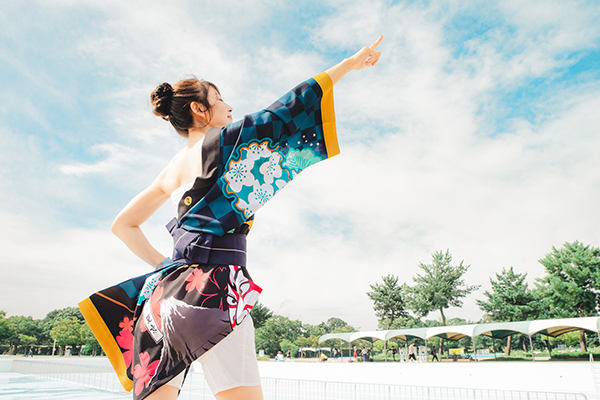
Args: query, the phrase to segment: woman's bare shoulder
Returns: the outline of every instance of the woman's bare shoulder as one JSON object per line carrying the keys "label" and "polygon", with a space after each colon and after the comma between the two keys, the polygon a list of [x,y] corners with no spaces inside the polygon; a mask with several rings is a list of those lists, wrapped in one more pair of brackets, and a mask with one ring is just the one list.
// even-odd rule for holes
{"label": "woman's bare shoulder", "polygon": [[175,155],[160,173],[154,181],[152,185],[158,187],[166,194],[171,195],[174,190],[182,184],[180,183],[184,162],[185,148],[176,153]]}
{"label": "woman's bare shoulder", "polygon": [[198,176],[201,171],[201,154],[199,151],[200,146],[195,146],[191,148],[185,147],[178,152],[161,172],[155,180],[153,184],[159,187],[165,193],[170,195],[179,187],[192,181]]}

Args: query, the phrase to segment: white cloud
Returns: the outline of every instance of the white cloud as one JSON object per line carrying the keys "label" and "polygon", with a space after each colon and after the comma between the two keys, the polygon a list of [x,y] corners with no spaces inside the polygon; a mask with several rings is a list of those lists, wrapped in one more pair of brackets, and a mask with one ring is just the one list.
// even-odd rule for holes
{"label": "white cloud", "polygon": [[106,153],[105,158],[93,164],[84,163],[66,164],[58,167],[63,173],[80,177],[91,174],[114,174],[121,170],[126,169],[136,168],[137,164],[136,159],[140,158],[140,153],[128,147],[117,144],[99,144],[94,146],[89,150],[93,155]]}
{"label": "white cloud", "polygon": [[[10,315],[30,315],[37,319],[42,318],[51,310],[66,307],[74,307],[76,303],[100,289],[111,286],[125,280],[151,271],[151,268],[138,259],[114,236],[110,232],[108,225],[94,229],[68,228],[59,225],[47,226],[28,216],[11,214],[1,211],[0,218],[3,222],[0,231],[0,241],[3,245],[0,249],[0,266],[3,272],[2,289],[0,293],[0,305]],[[171,243],[170,237],[165,229],[153,219],[145,228],[145,232],[160,251],[168,255]]]}
{"label": "white cloud", "polygon": [[[564,47],[544,49],[544,54],[530,55],[527,47],[520,54],[504,56],[495,49],[473,55],[473,62],[480,60],[482,65],[467,75],[470,60],[453,60],[443,41],[440,22],[420,17],[421,11],[402,8],[401,12],[388,11],[387,16],[405,29],[404,21],[410,26],[412,44],[399,43],[393,29],[380,22],[378,28],[389,31],[382,44],[383,57],[377,68],[343,82],[336,91],[342,150],[340,158],[315,167],[320,172],[306,171],[302,177],[313,182],[297,182],[286,190],[287,209],[271,205],[258,215],[259,222],[268,212],[273,235],[301,250],[301,256],[288,258],[263,238],[257,240],[266,256],[261,262],[293,272],[302,285],[290,285],[283,281],[276,297],[287,306],[300,297],[316,323],[326,317],[329,307],[345,309],[337,315],[352,321],[354,307],[342,307],[363,297],[361,304],[365,307],[367,286],[389,272],[400,275],[402,281],[411,281],[419,261],[429,262],[432,251],[450,248],[457,262],[463,259],[472,266],[467,276],[468,282],[486,285],[490,276],[511,264],[518,271],[529,272],[529,282],[544,273],[537,261],[553,246],[578,239],[596,245],[600,242],[591,216],[599,199],[597,158],[592,154],[597,142],[598,89],[588,87],[579,95],[574,94],[581,88],[554,94],[550,102],[553,114],[536,125],[515,121],[513,133],[493,136],[487,129],[495,122],[494,115],[477,115],[477,105],[482,97],[494,102],[493,91],[509,82],[514,85],[524,76],[542,77],[559,65],[553,61]],[[332,32],[342,26],[349,30],[360,25],[361,5],[345,3],[341,14],[324,23],[318,35],[340,45],[349,35],[344,30]],[[482,313],[474,306],[473,297],[466,301],[463,310],[452,310],[453,315],[475,319]],[[294,224],[276,224],[279,214],[301,211]],[[329,300],[322,301],[321,294],[306,296],[303,289],[307,286],[323,288]],[[400,130],[395,134],[379,135],[378,115],[389,131]],[[365,310],[363,320],[354,323],[365,328],[372,327]],[[327,224],[308,219],[309,214],[329,219]],[[588,45],[573,39],[569,51]],[[408,61],[399,61],[399,54],[418,54]],[[319,244],[336,243],[330,250],[321,250]],[[290,196],[293,185],[303,185]]]}

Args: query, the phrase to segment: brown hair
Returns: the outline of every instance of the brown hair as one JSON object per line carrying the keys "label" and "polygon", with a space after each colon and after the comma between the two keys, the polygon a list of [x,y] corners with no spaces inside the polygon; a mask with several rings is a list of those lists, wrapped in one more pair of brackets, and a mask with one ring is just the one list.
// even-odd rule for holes
{"label": "brown hair", "polygon": [[154,108],[153,113],[167,121],[169,121],[176,131],[183,137],[188,137],[189,134],[188,129],[194,126],[194,122],[193,113],[191,109],[191,103],[194,102],[200,103],[208,112],[210,118],[212,118],[211,107],[208,100],[208,92],[211,87],[219,93],[218,88],[212,83],[192,77],[191,78],[180,81],[173,86],[166,82],[159,85],[151,94],[151,103]]}

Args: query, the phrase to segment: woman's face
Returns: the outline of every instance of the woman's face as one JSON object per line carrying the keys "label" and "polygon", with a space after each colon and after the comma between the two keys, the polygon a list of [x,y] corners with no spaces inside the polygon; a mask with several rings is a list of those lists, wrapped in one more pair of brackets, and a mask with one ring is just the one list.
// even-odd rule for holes
{"label": "woman's face", "polygon": [[212,87],[209,88],[208,98],[209,104],[211,104],[210,114],[206,112],[206,116],[211,119],[208,121],[208,125],[212,127],[224,127],[234,121],[231,114],[232,109],[229,105],[224,102],[220,94]]}

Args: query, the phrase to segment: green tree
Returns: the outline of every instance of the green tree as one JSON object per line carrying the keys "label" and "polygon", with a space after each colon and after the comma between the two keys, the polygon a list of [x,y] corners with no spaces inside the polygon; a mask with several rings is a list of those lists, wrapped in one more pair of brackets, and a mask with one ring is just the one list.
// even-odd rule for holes
{"label": "green tree", "polygon": [[343,331],[348,325],[346,322],[339,318],[335,317],[330,317],[325,324],[319,324],[321,325],[325,325],[326,327],[327,333],[334,333],[343,332]]}
{"label": "green tree", "polygon": [[347,324],[341,328],[337,328],[331,333],[341,333],[356,332],[360,330],[360,328],[357,328],[351,325]]}
{"label": "green tree", "polygon": [[54,339],[50,335],[51,330],[54,328],[55,324],[64,319],[77,319],[80,323],[84,323],[84,319],[80,311],[77,307],[67,307],[62,309],[57,309],[49,312],[44,319],[40,321],[41,335],[41,341],[48,344],[52,344]]}
{"label": "green tree", "polygon": [[[443,326],[446,326],[446,317],[443,310],[452,307],[458,307],[462,306],[464,298],[469,294],[478,289],[481,285],[467,285],[463,277],[470,266],[464,266],[462,260],[459,265],[451,266],[452,256],[448,249],[446,252],[436,251],[432,256],[432,264],[428,265],[419,262],[419,267],[423,270],[423,274],[418,274],[412,279],[416,284],[411,290],[410,308],[420,317],[427,316],[430,312],[438,310],[441,316]],[[443,351],[443,341],[440,342],[440,355]]]}
{"label": "green tree", "polygon": [[[527,274],[516,274],[511,266],[507,271],[504,267],[501,274],[496,273],[496,280],[490,279],[492,290],[483,292],[487,300],[475,300],[479,307],[492,321],[501,322],[523,321],[532,317],[536,310],[536,303],[533,292],[529,289],[526,281],[525,281]],[[507,337],[506,356],[510,356],[512,335]]]}
{"label": "green tree", "polygon": [[10,338],[13,334],[11,330],[10,324],[9,324],[7,319],[5,318],[6,314],[5,310],[0,310],[0,344],[8,343]]}
{"label": "green tree", "polygon": [[328,328],[325,323],[322,323],[318,325],[303,324],[302,327],[302,336],[305,337],[311,337],[309,336],[319,337],[323,335],[331,332]]}
{"label": "green tree", "polygon": [[307,337],[302,336],[298,337],[294,342],[294,344],[301,348],[308,347],[315,348],[319,346],[318,341],[318,337],[316,336],[311,335]]}
{"label": "green tree", "polygon": [[[554,316],[585,317],[597,314],[597,308],[599,304],[600,276],[600,249],[575,241],[571,243],[565,243],[561,249],[552,248],[552,251],[539,261],[545,268],[547,275],[536,281],[539,292],[539,297],[546,301],[540,302],[548,307],[547,314]],[[586,352],[587,348],[585,337],[585,332],[580,330],[580,343],[581,351]]]}
{"label": "green tree", "polygon": [[392,274],[382,277],[383,284],[376,283],[370,286],[373,291],[366,294],[374,303],[373,307],[376,315],[379,320],[379,326],[383,327],[387,330],[393,324],[396,319],[407,315],[405,308],[406,304],[405,299],[405,294],[408,290],[406,285],[398,285],[398,278]]}
{"label": "green tree", "polygon": [[23,334],[18,334],[18,337],[20,342],[23,347],[24,345],[24,353],[27,354],[28,348],[36,343],[38,339],[34,336]]}
{"label": "green tree", "polygon": [[[425,326],[423,322],[420,318],[414,317],[410,315],[406,315],[396,319],[392,325],[391,323],[389,329],[408,329],[424,327]],[[440,322],[436,321],[438,324]]]}
{"label": "green tree", "polygon": [[60,351],[59,355],[64,355],[64,353],[66,346],[76,346],[82,344],[81,333],[81,322],[75,318],[65,318],[56,322],[50,333],[50,337],[56,340],[56,344],[60,346]]}
{"label": "green tree", "polygon": [[299,347],[299,346],[292,342],[287,339],[285,339],[280,342],[280,347],[284,354],[286,356],[289,349],[291,357],[293,357],[298,353]]}
{"label": "green tree", "polygon": [[81,340],[85,347],[85,354],[87,355],[91,354],[93,356],[100,354],[101,348],[99,343],[93,334],[87,323],[82,323],[80,330]]}
{"label": "green tree", "polygon": [[280,344],[284,339],[288,339],[290,342],[294,342],[302,334],[302,323],[297,320],[293,321],[283,316],[278,315],[274,315],[265,322],[264,326],[255,330],[256,349],[264,349],[266,354],[273,356],[281,349]]}
{"label": "green tree", "polygon": [[265,324],[267,320],[273,316],[273,312],[270,309],[258,301],[253,307],[250,312],[254,325],[255,329],[261,328]]}
{"label": "green tree", "polygon": [[8,340],[10,345],[9,354],[17,354],[19,345],[24,348],[24,354],[26,354],[27,349],[31,344],[31,338],[35,338],[34,344],[40,335],[39,321],[34,319],[30,316],[27,317],[23,316],[12,316],[7,319],[10,335]]}

